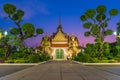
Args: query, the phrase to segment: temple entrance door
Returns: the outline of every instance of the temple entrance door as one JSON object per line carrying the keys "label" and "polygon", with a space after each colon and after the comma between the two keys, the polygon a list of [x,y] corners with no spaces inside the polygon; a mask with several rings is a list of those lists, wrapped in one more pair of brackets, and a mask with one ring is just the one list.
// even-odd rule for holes
{"label": "temple entrance door", "polygon": [[57,49],[56,52],[56,59],[63,59],[64,57],[64,53],[63,49]]}

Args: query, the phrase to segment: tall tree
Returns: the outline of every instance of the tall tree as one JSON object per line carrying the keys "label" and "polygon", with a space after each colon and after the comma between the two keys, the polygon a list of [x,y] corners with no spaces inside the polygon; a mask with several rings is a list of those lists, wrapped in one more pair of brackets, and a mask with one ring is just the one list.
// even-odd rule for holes
{"label": "tall tree", "polygon": [[17,9],[15,5],[11,4],[5,4],[3,7],[4,12],[7,14],[7,18],[8,18],[14,22],[17,27],[15,28],[16,27],[12,28],[11,28],[10,32],[15,35],[19,36],[22,42],[24,42],[24,39],[31,37],[33,37],[35,35],[42,34],[44,32],[41,28],[35,29],[34,25],[30,23],[26,23],[22,24],[21,22],[23,21],[24,11],[20,9]]}
{"label": "tall tree", "polygon": [[117,43],[116,48],[119,55],[120,53],[120,22],[118,22],[117,25],[117,30],[116,39]]}
{"label": "tall tree", "polygon": [[118,22],[117,25],[117,36],[120,36],[120,22]]}
{"label": "tall tree", "polygon": [[117,9],[113,9],[109,10],[109,15],[106,14],[107,11],[106,6],[101,5],[99,6],[95,9],[90,9],[85,12],[84,15],[80,16],[81,21],[85,22],[83,23],[83,27],[86,29],[88,29],[88,31],[83,34],[88,37],[88,36],[92,36],[95,37],[95,40],[98,44],[99,42],[99,48],[98,46],[99,50],[99,56],[98,56],[100,60],[102,56],[103,48],[104,38],[109,35],[111,35],[113,31],[110,29],[108,29],[108,23],[112,18],[112,17],[117,15],[118,14],[118,10]]}

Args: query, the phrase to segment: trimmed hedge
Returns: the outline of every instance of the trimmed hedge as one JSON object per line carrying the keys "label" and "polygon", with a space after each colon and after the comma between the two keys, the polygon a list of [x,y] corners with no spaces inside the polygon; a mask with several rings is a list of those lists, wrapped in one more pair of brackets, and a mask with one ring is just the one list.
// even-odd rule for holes
{"label": "trimmed hedge", "polygon": [[40,56],[37,54],[31,54],[29,57],[29,62],[32,63],[38,63],[40,60]]}
{"label": "trimmed hedge", "polygon": [[5,63],[28,63],[30,61],[26,60],[6,60]]}

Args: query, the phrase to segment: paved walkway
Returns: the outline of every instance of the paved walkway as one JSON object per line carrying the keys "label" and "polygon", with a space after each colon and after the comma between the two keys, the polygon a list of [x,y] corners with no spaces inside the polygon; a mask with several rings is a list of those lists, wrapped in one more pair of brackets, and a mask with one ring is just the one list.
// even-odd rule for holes
{"label": "paved walkway", "polygon": [[0,65],[0,77],[8,75],[22,70],[25,69],[30,68],[28,67],[33,67],[33,65]]}
{"label": "paved walkway", "polygon": [[18,72],[7,76],[5,77],[0,78],[0,80],[120,80],[120,75],[115,75],[117,74],[110,73],[106,71],[91,67],[87,67],[79,64],[74,63],[70,61],[51,61],[51,62],[35,66],[36,67],[29,68]]}

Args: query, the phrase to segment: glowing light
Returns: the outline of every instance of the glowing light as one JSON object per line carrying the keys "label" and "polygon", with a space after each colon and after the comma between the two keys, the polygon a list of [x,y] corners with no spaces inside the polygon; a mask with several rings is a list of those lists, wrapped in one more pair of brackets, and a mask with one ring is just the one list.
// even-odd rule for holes
{"label": "glowing light", "polygon": [[115,30],[113,33],[116,37],[117,33]]}
{"label": "glowing light", "polygon": [[4,33],[5,37],[8,33],[6,30]]}
{"label": "glowing light", "polygon": [[0,35],[0,39],[3,37],[1,32]]}

